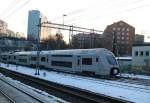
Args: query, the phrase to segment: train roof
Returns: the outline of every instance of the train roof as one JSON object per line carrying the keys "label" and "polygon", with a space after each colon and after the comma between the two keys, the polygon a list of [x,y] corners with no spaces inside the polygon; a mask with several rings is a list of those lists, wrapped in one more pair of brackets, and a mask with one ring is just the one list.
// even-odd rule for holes
{"label": "train roof", "polygon": [[[88,55],[86,54],[91,55],[93,55],[98,54],[102,52],[112,53],[110,51],[104,48],[95,48],[93,49],[74,49],[60,50],[56,50],[44,51],[40,51],[40,55],[46,55],[50,54],[57,55]],[[14,52],[13,55],[37,55],[37,51],[23,51],[21,52]],[[8,55],[9,54],[13,54],[11,53],[5,53]]]}

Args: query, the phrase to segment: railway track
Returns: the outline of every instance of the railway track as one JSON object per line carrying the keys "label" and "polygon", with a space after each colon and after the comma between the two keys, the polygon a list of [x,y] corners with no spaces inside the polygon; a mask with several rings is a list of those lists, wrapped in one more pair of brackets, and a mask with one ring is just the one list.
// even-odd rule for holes
{"label": "railway track", "polygon": [[[7,81],[6,81],[1,78],[0,77],[0,81],[1,81],[6,84],[10,86],[11,87],[12,87],[21,92],[33,99],[32,102],[34,100],[35,103],[45,103],[43,101],[31,94],[20,88],[19,88],[16,86],[12,84]],[[9,96],[4,92],[1,90],[1,93],[11,101],[11,103],[18,103],[18,101]]]}
{"label": "railway track", "polygon": [[2,102],[15,103],[16,103],[14,100],[1,90],[0,91],[0,92],[4,97],[5,98],[8,100],[3,100]]}
{"label": "railway track", "polygon": [[68,94],[68,95],[73,97],[77,97],[84,100],[88,103],[130,103],[132,102],[128,101],[112,97],[101,94],[94,93],[86,90],[84,90],[77,88],[64,85],[58,84],[59,83],[50,82],[46,80],[38,79],[34,77],[25,75],[26,74],[21,74],[16,72],[12,72],[8,70],[4,69],[0,69],[1,72],[10,76],[10,74],[16,77],[22,78],[24,82],[25,81],[26,81],[30,82],[29,81],[36,84],[36,85],[41,86],[47,90],[48,91],[50,89],[57,90],[55,91],[60,91],[60,92]]}

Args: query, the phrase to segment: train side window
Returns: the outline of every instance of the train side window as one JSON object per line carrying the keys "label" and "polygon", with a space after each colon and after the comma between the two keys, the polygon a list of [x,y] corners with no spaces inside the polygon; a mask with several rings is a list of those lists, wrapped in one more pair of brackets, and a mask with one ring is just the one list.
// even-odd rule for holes
{"label": "train side window", "polygon": [[82,64],[87,65],[92,65],[92,58],[83,58],[82,60]]}
{"label": "train side window", "polygon": [[96,61],[97,63],[99,60],[97,56]]}
{"label": "train side window", "polygon": [[44,62],[46,61],[46,58],[45,57],[41,57],[41,61]]}
{"label": "train side window", "polygon": [[31,61],[36,61],[38,59],[35,57],[31,57]]}
{"label": "train side window", "polygon": [[80,65],[80,60],[78,58],[78,65]]}

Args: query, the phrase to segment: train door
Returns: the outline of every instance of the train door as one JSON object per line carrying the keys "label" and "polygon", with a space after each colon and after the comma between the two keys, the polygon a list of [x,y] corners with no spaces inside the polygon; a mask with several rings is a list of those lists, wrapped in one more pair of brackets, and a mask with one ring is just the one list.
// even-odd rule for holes
{"label": "train door", "polygon": [[77,56],[77,65],[78,71],[82,72],[81,71],[81,57],[79,56]]}
{"label": "train door", "polygon": [[95,65],[94,57],[91,55],[82,55],[81,60],[82,60],[81,63],[81,70],[84,71],[88,71],[93,72],[91,71],[95,72],[95,68],[96,70],[94,63]]}

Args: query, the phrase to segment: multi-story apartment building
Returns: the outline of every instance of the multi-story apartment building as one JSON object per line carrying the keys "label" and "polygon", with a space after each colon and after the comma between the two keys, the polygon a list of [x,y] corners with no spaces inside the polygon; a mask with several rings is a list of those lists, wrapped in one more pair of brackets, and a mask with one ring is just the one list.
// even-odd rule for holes
{"label": "multi-story apartment building", "polygon": [[96,48],[101,47],[100,40],[101,42],[102,35],[101,34],[91,33],[86,34],[84,33],[78,33],[80,34],[73,35],[72,40],[72,44],[74,48]]}
{"label": "multi-story apartment building", "polygon": [[[31,10],[30,12],[29,10],[28,21],[28,27],[27,36],[28,40],[37,40],[38,39],[38,35],[40,35],[40,41],[47,39],[51,32],[51,29],[46,27],[40,27],[39,29],[39,26],[37,25],[41,24],[45,26],[49,24],[42,24],[44,22],[47,22],[47,18],[43,15],[42,14],[39,10]],[[41,21],[40,19],[41,17]],[[40,30],[40,33],[39,31]]]}
{"label": "multi-story apartment building", "polygon": [[132,44],[134,43],[135,33],[135,28],[132,26],[128,24],[123,21],[118,21],[120,22],[116,22],[110,25],[108,25],[104,31],[104,36],[106,41],[109,41],[109,43],[105,43],[104,45],[106,46],[103,46],[111,50],[111,51],[115,51],[113,50],[114,45],[116,45],[117,52],[116,55],[131,55],[132,51]]}

